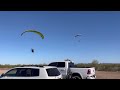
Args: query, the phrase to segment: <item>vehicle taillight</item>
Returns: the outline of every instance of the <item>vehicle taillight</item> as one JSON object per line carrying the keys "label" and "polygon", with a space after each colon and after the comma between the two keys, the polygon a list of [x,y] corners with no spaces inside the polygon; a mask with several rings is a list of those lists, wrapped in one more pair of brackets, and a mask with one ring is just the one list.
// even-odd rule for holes
{"label": "vehicle taillight", "polygon": [[87,74],[91,74],[91,70],[89,69],[88,68]]}

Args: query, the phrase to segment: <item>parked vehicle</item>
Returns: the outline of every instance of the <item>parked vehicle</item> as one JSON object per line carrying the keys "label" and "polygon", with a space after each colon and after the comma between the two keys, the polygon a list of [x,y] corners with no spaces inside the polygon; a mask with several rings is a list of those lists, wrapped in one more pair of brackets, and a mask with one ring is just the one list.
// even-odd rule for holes
{"label": "parked vehicle", "polygon": [[62,75],[56,67],[48,66],[25,66],[21,67],[16,67],[9,70],[3,74],[1,75],[0,79],[62,79]]}
{"label": "parked vehicle", "polygon": [[49,66],[53,66],[57,67],[60,72],[62,75],[64,79],[95,79],[96,77],[95,72],[95,68],[94,67],[82,68],[76,68],[73,62],[69,60],[64,60],[66,61],[58,62],[53,62],[48,65]]}

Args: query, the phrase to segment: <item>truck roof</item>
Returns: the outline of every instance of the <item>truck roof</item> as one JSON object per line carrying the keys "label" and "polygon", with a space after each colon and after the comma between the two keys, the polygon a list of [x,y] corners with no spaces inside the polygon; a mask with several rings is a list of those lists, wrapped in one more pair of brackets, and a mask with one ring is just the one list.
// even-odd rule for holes
{"label": "truck roof", "polygon": [[13,67],[16,68],[57,68],[53,66],[23,66],[21,67]]}
{"label": "truck roof", "polygon": [[74,62],[70,60],[66,60],[64,61],[54,61],[50,63],[57,62]]}

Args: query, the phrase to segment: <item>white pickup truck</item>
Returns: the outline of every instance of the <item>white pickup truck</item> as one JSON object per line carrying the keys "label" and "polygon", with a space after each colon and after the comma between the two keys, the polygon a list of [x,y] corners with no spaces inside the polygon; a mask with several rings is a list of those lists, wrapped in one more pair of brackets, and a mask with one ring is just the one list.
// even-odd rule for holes
{"label": "white pickup truck", "polygon": [[75,66],[73,62],[69,60],[64,60],[66,61],[58,62],[53,62],[48,65],[49,66],[56,66],[62,75],[64,79],[96,79],[95,70],[95,68],[94,67],[86,68],[75,68]]}

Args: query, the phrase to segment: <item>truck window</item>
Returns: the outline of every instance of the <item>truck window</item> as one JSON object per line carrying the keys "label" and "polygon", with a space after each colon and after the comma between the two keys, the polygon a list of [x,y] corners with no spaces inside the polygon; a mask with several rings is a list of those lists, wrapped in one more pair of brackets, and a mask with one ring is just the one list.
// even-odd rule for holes
{"label": "truck window", "polygon": [[69,67],[75,67],[74,63],[71,62],[67,65],[69,65]]}
{"label": "truck window", "polygon": [[60,74],[60,73],[57,68],[48,68],[50,69],[46,69],[48,76],[59,76]]}
{"label": "truck window", "polygon": [[65,62],[58,62],[57,67],[65,67]]}
{"label": "truck window", "polygon": [[39,76],[39,69],[30,69],[32,68],[26,70],[26,76],[32,77],[33,76]]}
{"label": "truck window", "polygon": [[15,77],[26,77],[39,76],[39,69],[35,69],[27,68],[18,68],[16,69],[12,69],[6,73],[5,74],[4,76]]}
{"label": "truck window", "polygon": [[27,68],[19,68],[19,72],[16,74],[20,77],[26,77],[39,76],[39,69],[35,69]]}
{"label": "truck window", "polygon": [[47,66],[57,66],[57,62],[52,62],[54,63],[51,63]]}
{"label": "truck window", "polygon": [[16,69],[12,69],[6,73],[5,72],[5,76],[10,76],[11,77],[16,76],[16,74],[18,70]]}
{"label": "truck window", "polygon": [[54,62],[52,63],[51,63],[47,66],[52,66],[61,67],[65,67],[65,62]]}
{"label": "truck window", "polygon": [[39,76],[39,69],[32,69],[32,76]]}
{"label": "truck window", "polygon": [[19,71],[17,72],[17,76],[22,77],[26,76],[27,73],[26,72],[27,69],[25,68],[18,68]]}

